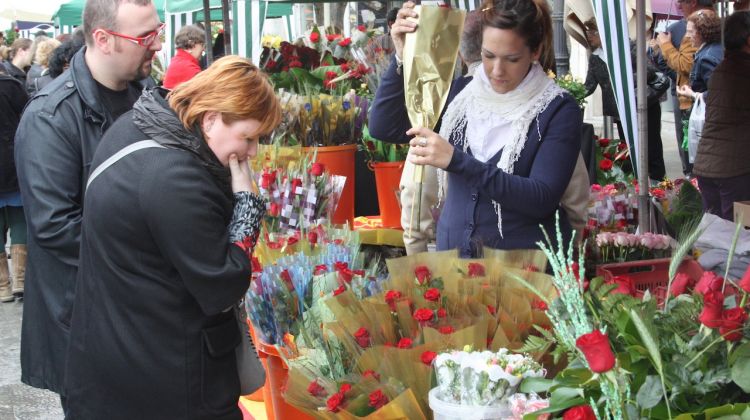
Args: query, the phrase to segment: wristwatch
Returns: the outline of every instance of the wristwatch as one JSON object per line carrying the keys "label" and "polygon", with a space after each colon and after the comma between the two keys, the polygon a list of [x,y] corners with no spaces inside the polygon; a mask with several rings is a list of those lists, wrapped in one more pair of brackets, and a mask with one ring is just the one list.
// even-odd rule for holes
{"label": "wristwatch", "polygon": [[398,75],[402,75],[403,73],[403,60],[400,58],[399,58],[397,54],[394,54],[395,59],[397,63],[396,71]]}

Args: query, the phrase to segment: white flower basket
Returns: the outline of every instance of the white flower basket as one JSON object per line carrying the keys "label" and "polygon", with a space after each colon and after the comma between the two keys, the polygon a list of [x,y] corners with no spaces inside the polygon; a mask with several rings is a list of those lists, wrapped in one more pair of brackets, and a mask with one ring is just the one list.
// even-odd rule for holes
{"label": "white flower basket", "polygon": [[456,404],[443,401],[439,398],[439,388],[433,388],[429,393],[429,405],[433,412],[435,420],[497,420],[506,419],[513,416],[509,407],[505,404],[498,406],[485,406],[463,405]]}

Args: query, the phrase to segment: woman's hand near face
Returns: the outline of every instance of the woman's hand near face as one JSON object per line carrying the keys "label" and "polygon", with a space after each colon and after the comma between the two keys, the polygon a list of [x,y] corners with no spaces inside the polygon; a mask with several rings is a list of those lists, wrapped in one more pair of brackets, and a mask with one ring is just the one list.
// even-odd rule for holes
{"label": "woman's hand near face", "polygon": [[405,34],[413,32],[417,29],[417,24],[407,18],[417,18],[417,13],[413,10],[415,5],[412,1],[407,1],[398,12],[396,21],[393,24],[390,29],[391,37],[394,45],[395,53],[399,59],[403,59],[403,51],[405,39]]}
{"label": "woman's hand near face", "polygon": [[676,93],[681,96],[690,97],[694,97],[694,92],[689,85],[681,85],[683,86],[678,86],[676,89]]}
{"label": "woman's hand near face", "polygon": [[229,166],[231,177],[232,190],[234,193],[243,192],[249,192],[258,193],[258,189],[255,183],[248,163],[246,160],[241,162],[238,159],[236,153],[229,156]]}
{"label": "woman's hand near face", "polygon": [[454,148],[449,142],[431,130],[423,127],[415,127],[407,131],[407,135],[417,136],[410,141],[410,146],[409,159],[413,164],[420,165],[428,165],[443,169],[447,168],[453,156]]}

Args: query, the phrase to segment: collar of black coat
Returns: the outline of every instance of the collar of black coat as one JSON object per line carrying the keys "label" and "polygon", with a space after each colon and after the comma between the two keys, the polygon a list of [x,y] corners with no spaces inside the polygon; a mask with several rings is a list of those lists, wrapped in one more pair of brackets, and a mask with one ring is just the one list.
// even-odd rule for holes
{"label": "collar of black coat", "polygon": [[161,88],[145,89],[133,108],[133,120],[135,125],[145,134],[158,143],[168,148],[185,150],[193,154],[217,181],[227,194],[231,195],[231,179],[229,170],[223,166],[206,142],[200,130],[197,126],[190,130],[186,129],[176,114],[170,107],[166,97],[169,91]]}
{"label": "collar of black coat", "polygon": [[[95,113],[100,121],[112,123],[111,118],[100,100],[97,85],[85,61],[85,53],[87,48],[85,45],[75,54],[71,60],[69,69],[72,80],[79,95],[84,104],[91,112]],[[129,85],[139,91],[143,88],[138,81],[130,81]],[[89,111],[84,114],[89,115]]]}

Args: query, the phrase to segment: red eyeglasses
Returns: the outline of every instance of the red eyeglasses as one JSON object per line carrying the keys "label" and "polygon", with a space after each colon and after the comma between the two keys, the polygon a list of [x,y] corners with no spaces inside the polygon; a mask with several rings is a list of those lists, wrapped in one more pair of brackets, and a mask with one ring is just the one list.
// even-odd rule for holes
{"label": "red eyeglasses", "polygon": [[159,27],[155,30],[142,37],[135,37],[118,33],[116,32],[105,29],[99,29],[111,35],[119,37],[125,39],[138,45],[144,47],[148,47],[153,44],[156,39],[163,33],[165,27],[165,23],[161,23]]}

